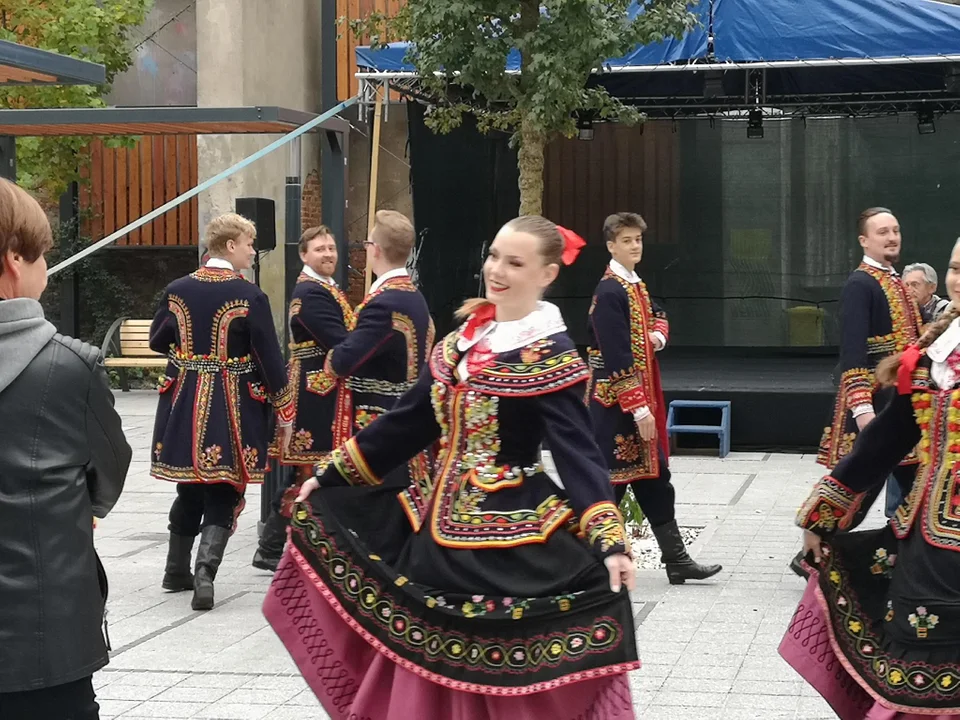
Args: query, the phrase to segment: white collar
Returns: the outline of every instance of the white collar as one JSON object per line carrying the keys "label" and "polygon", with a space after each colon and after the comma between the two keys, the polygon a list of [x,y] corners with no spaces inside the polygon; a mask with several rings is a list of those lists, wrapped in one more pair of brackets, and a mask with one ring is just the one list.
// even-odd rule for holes
{"label": "white collar", "polygon": [[500,322],[492,321],[475,334],[474,338],[468,341],[460,335],[457,342],[458,349],[463,353],[485,337],[489,338],[490,352],[501,353],[523,347],[531,343],[554,334],[567,330],[561,314],[556,305],[545,301],[539,301],[535,310],[519,320]]}
{"label": "white collar", "polygon": [[608,267],[619,277],[632,284],[636,284],[640,282],[640,278],[636,271],[629,271],[618,261],[612,258]]}
{"label": "white collar", "polygon": [[372,293],[378,289],[385,282],[390,279],[398,277],[403,277],[408,275],[407,269],[404,267],[400,267],[386,272],[383,274],[377,277],[376,281],[370,286],[370,293]]}
{"label": "white collar", "polygon": [[224,269],[235,271],[234,266],[228,261],[221,258],[211,257],[206,261],[205,267]]}
{"label": "white collar", "polygon": [[960,343],[960,317],[953,320],[946,330],[927,348],[927,354],[929,358],[935,362],[945,362],[950,355]]}
{"label": "white collar", "polygon": [[325,284],[335,287],[338,285],[333,278],[321,275],[305,264],[302,271],[303,273],[312,278]]}
{"label": "white collar", "polygon": [[872,267],[883,270],[889,273],[894,276],[898,275],[897,271],[893,267],[889,267],[885,266],[869,257],[864,255],[862,259],[862,263],[866,264]]}

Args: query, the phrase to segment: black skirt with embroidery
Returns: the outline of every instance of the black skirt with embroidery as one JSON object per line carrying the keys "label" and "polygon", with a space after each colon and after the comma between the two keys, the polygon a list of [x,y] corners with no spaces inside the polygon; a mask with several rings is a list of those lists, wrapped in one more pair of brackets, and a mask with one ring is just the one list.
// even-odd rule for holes
{"label": "black skirt with embroidery", "polygon": [[917,525],[906,539],[898,540],[889,526],[880,529],[835,535],[825,546],[819,574],[819,590],[824,602],[834,649],[841,655],[844,666],[870,694],[906,712],[913,710],[937,710],[944,714],[960,713],[960,554],[930,545]]}
{"label": "black skirt with embroidery", "polygon": [[334,599],[344,620],[357,624],[388,653],[396,655],[404,667],[442,677],[460,689],[489,693],[491,686],[525,692],[623,673],[639,666],[628,592],[610,593],[606,569],[581,539],[561,528],[544,543],[506,549],[465,550],[445,548],[435,543],[427,526],[414,534],[392,487],[326,487],[314,492],[293,516],[291,534],[292,551],[308,563],[314,577]]}

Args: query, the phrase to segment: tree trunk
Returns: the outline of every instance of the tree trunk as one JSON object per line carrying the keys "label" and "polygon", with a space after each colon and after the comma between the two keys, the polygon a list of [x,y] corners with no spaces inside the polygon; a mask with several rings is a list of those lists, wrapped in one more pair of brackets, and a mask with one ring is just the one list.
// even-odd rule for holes
{"label": "tree trunk", "polygon": [[520,198],[519,215],[542,215],[543,180],[544,160],[545,134],[528,119],[525,116],[521,122],[518,158]]}

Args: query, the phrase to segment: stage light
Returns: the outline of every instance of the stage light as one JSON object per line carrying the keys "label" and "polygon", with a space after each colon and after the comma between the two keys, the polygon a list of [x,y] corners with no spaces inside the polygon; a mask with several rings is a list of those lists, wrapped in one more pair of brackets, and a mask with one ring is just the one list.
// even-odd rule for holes
{"label": "stage light", "polygon": [[579,140],[586,141],[593,140],[594,134],[593,123],[591,119],[580,115],[577,120],[578,136]]}
{"label": "stage light", "polygon": [[917,123],[918,133],[922,135],[931,134],[936,132],[933,109],[928,108],[922,108],[917,111]]}
{"label": "stage light", "polygon": [[749,111],[747,129],[747,139],[764,139],[763,118],[762,111],[758,109]]}

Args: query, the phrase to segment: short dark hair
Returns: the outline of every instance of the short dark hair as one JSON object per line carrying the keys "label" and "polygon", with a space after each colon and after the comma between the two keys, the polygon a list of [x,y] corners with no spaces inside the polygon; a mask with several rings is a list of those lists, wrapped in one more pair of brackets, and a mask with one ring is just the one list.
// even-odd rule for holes
{"label": "short dark hair", "polygon": [[620,231],[626,228],[633,228],[638,229],[644,233],[647,229],[647,225],[643,218],[639,213],[629,212],[619,212],[608,216],[604,222],[603,228],[604,242],[611,242],[615,240]]}
{"label": "short dark hair", "polygon": [[[40,205],[29,193],[10,181],[0,178],[0,258],[11,252],[20,255],[29,263],[35,262],[53,246],[52,231],[47,217]],[[3,265],[0,261],[0,275],[3,271]]]}
{"label": "short dark hair", "polygon": [[893,215],[892,211],[887,208],[878,206],[865,209],[859,216],[857,226],[858,232],[858,236],[864,236],[866,231],[866,227],[868,220],[880,214],[889,214]]}
{"label": "short dark hair", "polygon": [[332,232],[325,224],[305,229],[300,238],[298,248],[300,253],[306,253],[310,242],[314,239],[323,236],[335,237]]}

